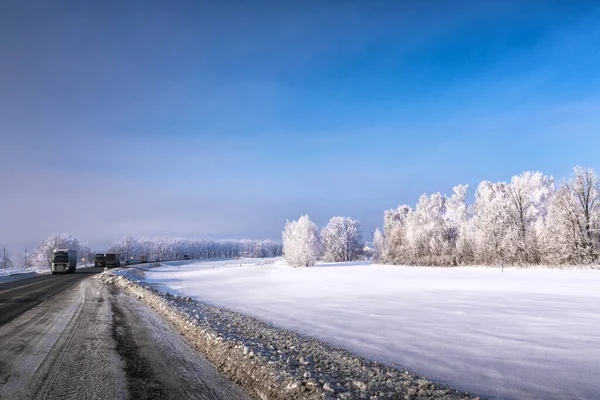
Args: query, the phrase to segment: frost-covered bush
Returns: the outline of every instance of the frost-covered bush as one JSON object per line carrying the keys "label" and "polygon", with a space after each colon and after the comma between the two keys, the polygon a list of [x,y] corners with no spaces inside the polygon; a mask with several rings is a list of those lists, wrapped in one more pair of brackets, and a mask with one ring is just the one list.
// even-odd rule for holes
{"label": "frost-covered bush", "polygon": [[295,221],[288,221],[282,234],[283,244],[283,254],[287,262],[293,266],[313,266],[316,262],[320,252],[320,245],[317,227],[309,218],[306,214]]}

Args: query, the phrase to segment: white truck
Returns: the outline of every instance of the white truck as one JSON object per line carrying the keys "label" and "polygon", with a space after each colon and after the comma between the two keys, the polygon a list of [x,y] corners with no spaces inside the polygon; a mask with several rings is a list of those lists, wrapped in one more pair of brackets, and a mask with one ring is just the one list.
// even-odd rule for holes
{"label": "white truck", "polygon": [[60,273],[64,273],[75,272],[76,267],[77,263],[77,253],[75,250],[67,249],[57,249],[53,251],[51,268],[52,274]]}

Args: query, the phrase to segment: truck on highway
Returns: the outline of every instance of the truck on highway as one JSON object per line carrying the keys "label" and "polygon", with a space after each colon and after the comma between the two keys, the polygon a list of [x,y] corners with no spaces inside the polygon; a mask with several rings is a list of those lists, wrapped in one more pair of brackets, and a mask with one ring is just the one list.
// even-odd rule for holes
{"label": "truck on highway", "polygon": [[77,253],[75,250],[67,249],[54,249],[52,256],[51,268],[52,274],[60,273],[64,273],[75,272],[77,263]]}
{"label": "truck on highway", "polygon": [[98,253],[99,254],[95,254],[94,263],[95,267],[105,267],[106,265],[106,254]]}
{"label": "truck on highway", "polygon": [[120,255],[118,254],[112,253],[108,253],[106,254],[105,255],[105,266],[109,268],[116,267],[120,267]]}

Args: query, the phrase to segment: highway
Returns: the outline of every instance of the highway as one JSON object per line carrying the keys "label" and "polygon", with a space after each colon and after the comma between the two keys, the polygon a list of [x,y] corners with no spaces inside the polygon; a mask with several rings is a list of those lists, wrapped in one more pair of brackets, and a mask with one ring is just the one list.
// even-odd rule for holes
{"label": "highway", "polygon": [[249,398],[240,388],[225,378],[150,308],[114,287],[105,285],[95,277],[101,269],[87,268],[68,275],[49,275],[0,284],[0,399],[241,399]]}

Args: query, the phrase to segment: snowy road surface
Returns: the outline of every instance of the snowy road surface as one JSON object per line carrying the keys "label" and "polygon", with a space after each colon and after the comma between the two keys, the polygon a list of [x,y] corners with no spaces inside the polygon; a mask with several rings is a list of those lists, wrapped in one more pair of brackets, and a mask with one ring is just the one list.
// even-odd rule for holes
{"label": "snowy road surface", "polygon": [[[0,304],[2,311],[15,306],[22,314],[0,319],[0,399],[64,399],[137,399],[150,398],[173,399],[244,399],[248,398],[237,386],[224,378],[182,338],[151,309],[115,288],[106,286],[89,275],[77,274],[62,276],[49,276],[0,285]],[[34,303],[31,307],[21,308],[20,304]]]}
{"label": "snowy road surface", "polygon": [[500,399],[546,398],[551,399],[598,399],[600,394],[600,271],[582,270],[517,269],[467,268],[438,268],[337,264],[295,269],[282,264],[239,267],[239,262],[226,265],[211,263],[163,267],[146,272],[146,279],[161,290],[189,296],[267,320],[279,326],[306,334],[350,350],[369,359],[404,367],[418,374],[469,392]]}

